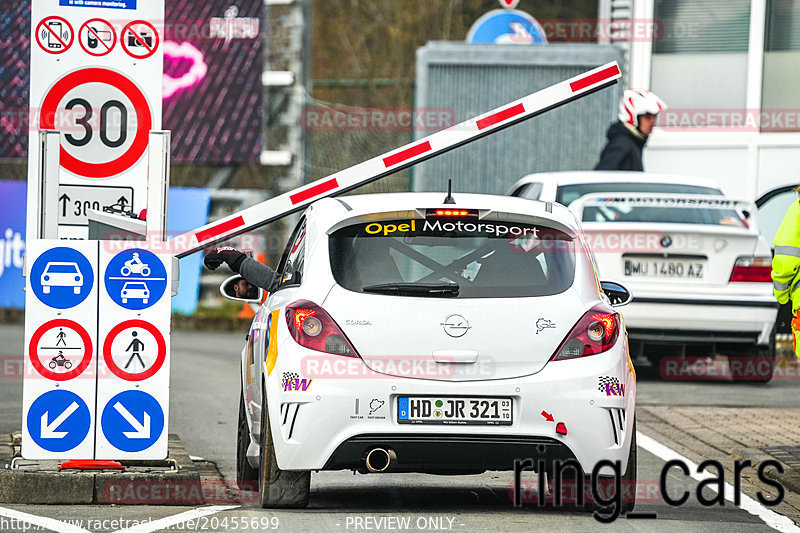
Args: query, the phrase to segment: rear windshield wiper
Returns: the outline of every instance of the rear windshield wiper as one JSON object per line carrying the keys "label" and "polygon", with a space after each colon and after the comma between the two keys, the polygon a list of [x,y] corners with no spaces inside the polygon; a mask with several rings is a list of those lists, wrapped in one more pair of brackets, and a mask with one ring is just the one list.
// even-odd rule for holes
{"label": "rear windshield wiper", "polygon": [[412,295],[416,296],[421,295],[439,297],[453,297],[458,296],[460,286],[456,283],[412,283],[400,282],[398,283],[386,283],[370,285],[363,288],[363,292],[368,293],[377,293],[401,295]]}

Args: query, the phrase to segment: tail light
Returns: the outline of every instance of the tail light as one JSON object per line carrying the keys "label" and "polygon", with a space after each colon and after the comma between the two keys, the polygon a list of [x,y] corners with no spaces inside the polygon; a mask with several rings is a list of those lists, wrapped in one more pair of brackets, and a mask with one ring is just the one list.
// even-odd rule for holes
{"label": "tail light", "polygon": [[735,263],[730,278],[729,282],[764,282],[771,283],[771,257],[738,257]]}
{"label": "tail light", "polygon": [[301,300],[286,306],[286,317],[288,328],[294,340],[303,347],[323,352],[339,355],[357,357],[357,353],[342,331],[332,318],[318,305],[307,300]]}
{"label": "tail light", "polygon": [[552,358],[553,361],[566,360],[603,353],[614,345],[620,333],[621,326],[619,313],[605,305],[598,305],[583,315],[563,341]]}

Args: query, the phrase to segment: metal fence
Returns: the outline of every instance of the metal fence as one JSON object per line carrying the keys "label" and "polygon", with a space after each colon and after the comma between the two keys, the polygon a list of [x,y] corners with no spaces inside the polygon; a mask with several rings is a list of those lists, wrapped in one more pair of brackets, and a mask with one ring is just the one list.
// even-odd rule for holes
{"label": "metal fence", "polygon": [[[609,125],[617,119],[618,103],[623,87],[617,85],[423,163],[412,169],[412,191],[446,191],[448,178],[453,178],[453,191],[505,194],[513,183],[526,174],[545,171],[591,169],[595,166],[606,140],[605,134]],[[612,45],[572,44],[538,46],[522,45],[474,45],[450,42],[432,42],[417,51],[417,114],[449,110],[457,123],[611,61],[620,61],[621,51]],[[415,129],[415,139],[431,133]]]}

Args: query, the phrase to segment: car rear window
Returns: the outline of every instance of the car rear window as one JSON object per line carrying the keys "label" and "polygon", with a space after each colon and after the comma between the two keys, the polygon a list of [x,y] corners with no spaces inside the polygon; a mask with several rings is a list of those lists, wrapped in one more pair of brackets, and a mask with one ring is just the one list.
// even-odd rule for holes
{"label": "car rear window", "polygon": [[[340,229],[330,235],[330,259],[333,275],[338,284],[350,291],[420,297],[487,298],[545,296],[563,292],[572,285],[575,273],[574,242],[568,234],[552,228],[512,222],[440,219],[406,219],[360,223]],[[450,290],[426,292],[418,289],[427,285],[440,286]],[[396,284],[395,291],[388,290],[387,285]]]}
{"label": "car rear window", "polygon": [[654,223],[683,224],[720,225],[739,227],[747,227],[740,214],[734,209],[695,207],[677,207],[611,204],[598,206],[585,206],[581,217],[583,222],[631,222]]}
{"label": "car rear window", "polygon": [[650,183],[633,182],[621,183],[597,182],[599,183],[588,183],[564,185],[557,187],[556,202],[567,205],[585,195],[595,193],[654,193],[722,195],[721,191],[715,188],[682,184]]}

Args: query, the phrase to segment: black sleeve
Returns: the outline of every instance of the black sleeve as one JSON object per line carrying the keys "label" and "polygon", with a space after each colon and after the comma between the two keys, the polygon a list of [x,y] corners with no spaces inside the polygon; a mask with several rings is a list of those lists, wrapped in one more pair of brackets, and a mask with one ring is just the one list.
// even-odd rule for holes
{"label": "black sleeve", "polygon": [[279,275],[271,268],[249,257],[246,256],[239,267],[239,273],[248,281],[255,286],[262,288],[271,293],[276,289],[279,283]]}

